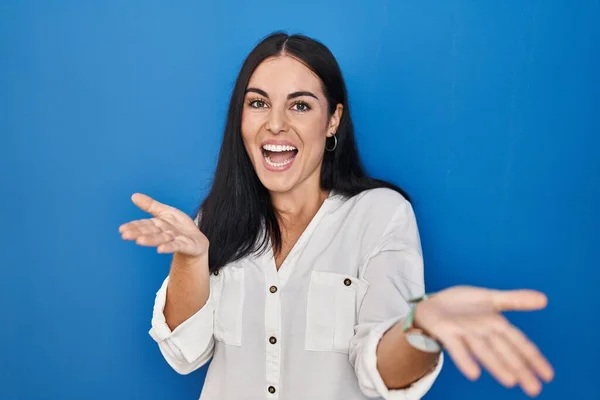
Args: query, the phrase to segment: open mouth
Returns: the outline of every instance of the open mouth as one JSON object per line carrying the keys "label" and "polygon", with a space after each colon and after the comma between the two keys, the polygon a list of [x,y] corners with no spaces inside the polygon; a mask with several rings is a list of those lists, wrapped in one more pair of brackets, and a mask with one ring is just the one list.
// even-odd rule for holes
{"label": "open mouth", "polygon": [[298,152],[297,148],[293,146],[289,145],[282,145],[266,144],[262,146],[263,157],[264,157],[266,163],[270,166],[274,168],[280,168],[284,167],[292,162],[296,156]]}

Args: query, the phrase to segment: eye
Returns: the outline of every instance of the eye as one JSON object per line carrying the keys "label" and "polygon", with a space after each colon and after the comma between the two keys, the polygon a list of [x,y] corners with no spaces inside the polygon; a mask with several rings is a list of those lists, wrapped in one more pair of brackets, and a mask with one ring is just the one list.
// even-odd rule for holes
{"label": "eye", "polygon": [[264,108],[266,107],[266,103],[264,101],[257,99],[253,99],[255,100],[250,100],[249,103],[248,103],[251,108],[258,108],[256,109]]}
{"label": "eye", "polygon": [[301,112],[305,112],[310,110],[311,109],[309,105],[306,102],[300,101],[296,102],[295,102],[292,107],[295,111]]}

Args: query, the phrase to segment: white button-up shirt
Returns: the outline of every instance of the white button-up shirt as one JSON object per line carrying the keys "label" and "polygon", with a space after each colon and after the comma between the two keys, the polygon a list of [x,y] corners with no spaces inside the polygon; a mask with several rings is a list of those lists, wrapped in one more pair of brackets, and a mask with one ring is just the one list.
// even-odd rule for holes
{"label": "white button-up shirt", "polygon": [[247,399],[288,400],[363,400],[368,398],[418,400],[428,391],[443,367],[442,353],[435,369],[406,389],[388,390],[377,369],[376,350],[382,335],[409,312],[408,299],[424,294],[423,260],[417,226],[412,207],[400,194],[388,189],[373,189],[348,199],[333,193],[326,199],[279,269],[276,269],[272,250],[228,264],[210,278],[210,296],[203,308],[171,332],[163,315],[168,276],[157,293],[150,332],[167,362],[181,375],[192,372],[211,360],[200,400],[243,400]]}

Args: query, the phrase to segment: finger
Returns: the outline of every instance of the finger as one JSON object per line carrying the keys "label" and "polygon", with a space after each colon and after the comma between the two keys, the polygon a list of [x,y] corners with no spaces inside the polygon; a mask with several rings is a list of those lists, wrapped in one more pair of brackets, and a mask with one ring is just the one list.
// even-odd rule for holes
{"label": "finger", "polygon": [[543,293],[538,291],[526,289],[520,290],[508,290],[504,291],[498,290],[492,291],[492,301],[495,308],[499,311],[521,311],[538,310],[544,308],[547,304],[547,296]]}
{"label": "finger", "polygon": [[146,218],[142,219],[130,221],[119,226],[119,231],[122,232],[126,230],[130,229],[134,227],[145,226],[149,225],[152,223]]}
{"label": "finger", "polygon": [[518,381],[522,389],[530,396],[537,396],[540,392],[542,388],[540,383],[533,372],[523,358],[509,342],[501,335],[492,335],[488,340],[495,351],[507,366],[512,370],[515,377],[515,385]]}
{"label": "finger", "polygon": [[134,220],[120,225],[118,229],[120,233],[122,233],[135,227],[140,224],[141,221],[144,221],[142,220]]}
{"label": "finger", "polygon": [[157,218],[161,213],[166,211],[170,209],[170,206],[159,202],[144,194],[140,193],[134,193],[131,198],[132,202],[141,209],[151,214]]}
{"label": "finger", "polygon": [[171,253],[176,252],[187,255],[194,256],[199,255],[198,246],[191,238],[185,236],[177,236],[174,240],[170,242],[160,246],[158,246],[157,251],[160,253]]}
{"label": "finger", "polygon": [[550,382],[554,376],[554,371],[550,363],[543,355],[535,344],[528,339],[526,335],[513,325],[509,324],[503,334],[506,338],[526,362],[532,367],[536,374],[542,378],[546,382]]}
{"label": "finger", "polygon": [[149,246],[154,247],[170,242],[174,240],[176,236],[174,232],[170,231],[165,231],[159,233],[139,236],[136,240],[136,244],[143,246]]}
{"label": "finger", "polygon": [[134,225],[131,225],[124,229],[121,233],[122,239],[127,240],[136,240],[140,235],[141,237],[142,233],[138,227]]}
{"label": "finger", "polygon": [[457,367],[468,379],[475,380],[479,378],[481,372],[479,367],[471,355],[466,346],[460,337],[452,335],[445,337],[441,337],[439,339]]}
{"label": "finger", "polygon": [[512,370],[507,367],[493,350],[485,339],[476,335],[469,335],[464,339],[470,349],[480,362],[499,383],[507,387],[513,387],[516,382],[516,378]]}
{"label": "finger", "polygon": [[186,237],[179,236],[170,241],[165,243],[157,246],[157,253],[173,253],[177,252],[186,253],[186,250],[189,251],[189,245],[186,241]]}
{"label": "finger", "polygon": [[149,223],[163,231],[172,230],[172,231],[176,231],[175,227],[170,223],[166,221],[162,218],[152,218],[147,220],[148,222]]}
{"label": "finger", "polygon": [[141,235],[145,235],[158,233],[164,231],[150,220],[139,220],[137,221],[133,221],[124,225],[122,225],[119,229],[124,240],[125,239],[134,239]]}
{"label": "finger", "polygon": [[141,235],[152,234],[161,232],[166,231],[175,231],[175,228],[169,223],[160,218],[153,218],[149,219],[145,219],[133,221],[121,226],[120,229],[123,237],[129,239],[136,238]]}

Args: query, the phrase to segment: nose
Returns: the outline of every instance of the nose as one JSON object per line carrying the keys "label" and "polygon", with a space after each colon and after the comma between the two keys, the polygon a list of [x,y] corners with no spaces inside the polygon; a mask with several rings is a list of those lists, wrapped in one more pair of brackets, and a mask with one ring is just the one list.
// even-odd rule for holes
{"label": "nose", "polygon": [[280,107],[272,107],[269,113],[265,128],[274,134],[278,134],[282,132],[287,131],[288,127],[288,123],[286,113],[285,115],[285,110]]}

